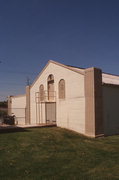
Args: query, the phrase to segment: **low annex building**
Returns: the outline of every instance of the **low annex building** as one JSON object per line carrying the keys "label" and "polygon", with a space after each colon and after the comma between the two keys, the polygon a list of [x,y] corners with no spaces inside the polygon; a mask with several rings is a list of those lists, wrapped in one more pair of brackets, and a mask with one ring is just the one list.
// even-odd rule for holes
{"label": "low annex building", "polygon": [[57,126],[69,129],[85,135],[92,137],[96,137],[106,135],[119,134],[119,76],[109,74],[105,73],[102,73],[101,69],[95,68],[94,67],[85,69],[64,65],[54,61],[50,60],[44,68],[31,86],[26,86],[26,94],[18,96],[9,96],[8,103],[9,115],[15,115],[18,124],[30,124],[49,123],[56,122]]}

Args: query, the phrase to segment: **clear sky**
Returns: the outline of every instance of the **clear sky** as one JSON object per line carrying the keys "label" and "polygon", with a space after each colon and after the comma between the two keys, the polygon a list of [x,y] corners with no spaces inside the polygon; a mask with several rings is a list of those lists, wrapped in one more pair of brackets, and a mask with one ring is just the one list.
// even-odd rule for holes
{"label": "clear sky", "polygon": [[32,82],[36,76],[46,64],[49,59],[51,59],[67,65],[72,65],[82,67],[89,67],[93,66],[101,68],[103,71],[115,74],[119,74],[119,0],[0,0],[0,61],[3,61],[0,64],[0,100],[2,100],[8,95],[13,95],[25,93],[26,80],[28,76]]}

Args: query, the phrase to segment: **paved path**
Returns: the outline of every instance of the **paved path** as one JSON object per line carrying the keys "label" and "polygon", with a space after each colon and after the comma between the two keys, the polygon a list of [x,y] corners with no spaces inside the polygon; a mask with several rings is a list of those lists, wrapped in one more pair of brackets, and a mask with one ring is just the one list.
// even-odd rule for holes
{"label": "paved path", "polygon": [[43,124],[39,124],[25,125],[5,125],[7,124],[0,125],[0,130],[5,129],[5,130],[8,129],[17,129],[21,128],[25,129],[28,128],[32,128],[45,127],[53,127],[57,125],[54,123],[41,123]]}
{"label": "paved path", "polygon": [[25,125],[17,125],[17,127],[24,128],[29,128],[42,127],[51,127],[56,126],[56,123],[41,123],[43,124],[39,124]]}

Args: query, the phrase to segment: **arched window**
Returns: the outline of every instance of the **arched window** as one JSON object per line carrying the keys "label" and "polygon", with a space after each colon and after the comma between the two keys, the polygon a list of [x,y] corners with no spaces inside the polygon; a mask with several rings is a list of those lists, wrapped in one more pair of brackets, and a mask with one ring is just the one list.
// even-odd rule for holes
{"label": "arched window", "polygon": [[65,99],[65,80],[63,79],[62,78],[59,82],[59,99]]}
{"label": "arched window", "polygon": [[48,83],[50,81],[54,81],[54,77],[51,73],[48,77]]}
{"label": "arched window", "polygon": [[47,81],[48,93],[48,100],[53,100],[54,98],[54,77],[51,73],[48,77]]}
{"label": "arched window", "polygon": [[44,88],[43,84],[41,84],[39,89],[40,93],[40,101],[43,101],[44,99]]}

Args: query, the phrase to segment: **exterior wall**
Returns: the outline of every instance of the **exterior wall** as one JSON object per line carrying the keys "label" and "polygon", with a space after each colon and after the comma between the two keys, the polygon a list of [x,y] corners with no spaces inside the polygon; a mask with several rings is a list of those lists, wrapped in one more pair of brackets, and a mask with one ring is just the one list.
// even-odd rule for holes
{"label": "exterior wall", "polygon": [[[38,118],[36,114],[36,110],[35,93],[39,92],[39,88],[42,83],[44,85],[44,89],[47,90],[47,79],[50,74],[53,74],[54,78],[54,89],[56,92],[56,113],[57,125],[61,127],[67,128],[84,134],[85,132],[85,106],[84,87],[84,75],[75,72],[55,64],[51,63],[44,69],[44,71],[43,72],[31,88],[30,93],[30,103],[31,101],[30,110],[31,124],[34,124]],[[59,100],[58,93],[58,84],[61,79],[65,79],[65,85],[66,95],[64,100]],[[43,112],[42,117],[42,121],[45,122],[45,115]]]}
{"label": "exterior wall", "polygon": [[85,133],[87,136],[96,137],[103,136],[104,134],[103,114],[102,101],[102,72],[100,69],[96,68],[89,68],[85,70]]}
{"label": "exterior wall", "polygon": [[119,86],[115,86],[103,85],[103,110],[104,126],[104,134],[106,135],[119,134]]}
{"label": "exterior wall", "polygon": [[11,97],[11,115],[15,115],[16,117],[16,122],[18,122],[18,124],[25,124],[25,115],[26,101],[26,96],[24,95],[22,96],[15,96]]}

